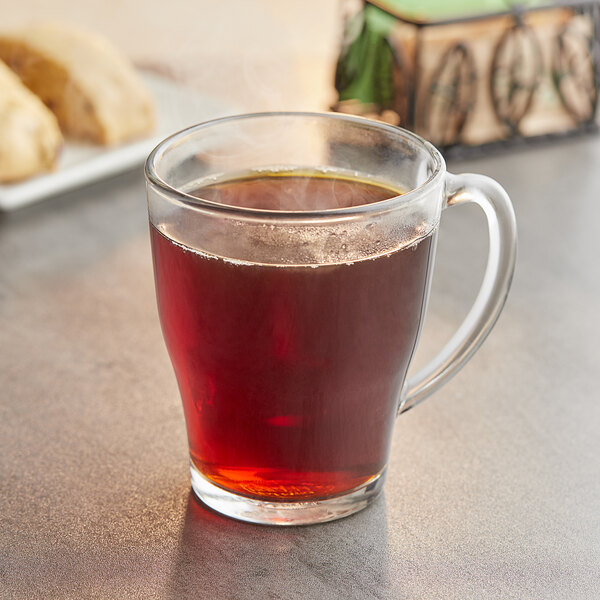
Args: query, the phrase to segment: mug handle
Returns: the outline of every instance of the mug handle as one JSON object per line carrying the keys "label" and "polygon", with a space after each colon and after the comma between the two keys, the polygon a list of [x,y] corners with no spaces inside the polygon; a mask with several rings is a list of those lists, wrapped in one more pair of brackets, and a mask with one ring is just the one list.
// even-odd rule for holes
{"label": "mug handle", "polygon": [[405,383],[402,394],[398,414],[406,412],[439,388],[458,372],[481,345],[493,327],[505,303],[512,279],[515,265],[517,238],[515,217],[512,205],[506,192],[496,181],[483,175],[471,174],[454,175],[447,172],[444,208],[469,203],[478,204],[486,215],[489,235],[489,250],[487,264],[481,287],[471,309],[460,327],[439,354]]}

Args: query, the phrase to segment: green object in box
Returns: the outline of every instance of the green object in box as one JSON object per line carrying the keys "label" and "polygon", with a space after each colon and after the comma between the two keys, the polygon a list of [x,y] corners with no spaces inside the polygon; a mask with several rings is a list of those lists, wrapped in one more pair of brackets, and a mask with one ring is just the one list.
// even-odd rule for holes
{"label": "green object in box", "polygon": [[339,100],[357,100],[366,105],[375,105],[382,108],[390,107],[394,99],[393,86],[393,69],[394,53],[387,36],[396,19],[375,6],[368,5],[348,24],[345,48],[337,64],[335,78],[335,86],[339,94]]}

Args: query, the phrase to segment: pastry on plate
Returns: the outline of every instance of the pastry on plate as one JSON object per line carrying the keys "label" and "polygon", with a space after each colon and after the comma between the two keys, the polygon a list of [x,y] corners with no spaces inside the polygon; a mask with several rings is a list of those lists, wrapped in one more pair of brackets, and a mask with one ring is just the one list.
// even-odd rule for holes
{"label": "pastry on plate", "polygon": [[40,173],[51,170],[55,167],[63,140],[56,118],[48,108],[28,89],[23,85],[18,77],[0,60],[0,182],[4,183],[15,182]]}
{"label": "pastry on plate", "polygon": [[0,33],[0,56],[17,74],[26,86],[30,89],[54,112],[65,136],[105,145],[113,145],[150,134],[154,125],[154,111],[151,97],[131,64],[105,39],[95,34],[70,26],[54,23],[46,23],[30,26],[14,32]]}

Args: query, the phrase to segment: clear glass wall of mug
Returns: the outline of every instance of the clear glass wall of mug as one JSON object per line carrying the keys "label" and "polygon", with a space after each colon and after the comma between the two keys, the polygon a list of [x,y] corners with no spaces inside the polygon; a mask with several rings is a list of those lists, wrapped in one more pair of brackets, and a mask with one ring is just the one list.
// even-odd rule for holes
{"label": "clear glass wall of mug", "polygon": [[[429,142],[398,128],[349,116],[329,114],[273,113],[231,117],[198,125],[166,139],[150,155],[146,168],[152,248],[160,322],[181,393],[189,441],[193,490],[203,502],[224,514],[251,522],[294,525],[327,521],[353,513],[367,505],[382,488],[395,417],[437,389],[465,363],[492,328],[506,298],[514,266],[516,241],[514,214],[506,192],[492,179],[476,175],[450,175],[439,152]],[[446,207],[465,202],[479,203],[487,216],[490,244],[487,270],[474,306],[455,336],[423,370],[406,378],[425,313],[441,213]]]}

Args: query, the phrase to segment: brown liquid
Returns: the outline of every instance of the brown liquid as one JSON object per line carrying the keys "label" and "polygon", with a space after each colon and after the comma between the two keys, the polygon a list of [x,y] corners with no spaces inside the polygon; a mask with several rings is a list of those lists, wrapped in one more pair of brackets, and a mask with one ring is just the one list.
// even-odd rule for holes
{"label": "brown liquid", "polygon": [[[151,234],[159,311],[162,327],[182,396],[192,460],[197,469],[212,482],[228,490],[251,497],[283,501],[325,498],[346,492],[369,481],[385,467],[400,390],[416,342],[422,314],[432,247],[432,234],[392,253],[346,264],[274,266],[237,262],[207,255],[182,246],[152,227]],[[196,191],[197,196],[238,205],[272,208],[285,196],[308,193],[311,206],[323,207],[333,188],[339,190],[334,203],[352,205],[381,200],[392,195],[389,189],[345,179],[277,176],[226,182]]]}
{"label": "brown liquid", "polygon": [[296,211],[301,210],[321,210],[357,206],[374,203],[399,195],[397,191],[390,188],[361,181],[339,177],[329,177],[323,174],[309,176],[289,174],[283,172],[264,176],[242,178],[208,185],[193,192],[194,196],[228,205],[256,209]]}

